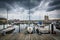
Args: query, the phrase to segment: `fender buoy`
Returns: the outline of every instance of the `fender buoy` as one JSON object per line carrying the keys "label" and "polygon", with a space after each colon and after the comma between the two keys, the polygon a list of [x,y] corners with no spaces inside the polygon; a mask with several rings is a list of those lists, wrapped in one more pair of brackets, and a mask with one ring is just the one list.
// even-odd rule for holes
{"label": "fender buoy", "polygon": [[34,32],[33,31],[33,27],[27,27],[27,31],[30,33]]}

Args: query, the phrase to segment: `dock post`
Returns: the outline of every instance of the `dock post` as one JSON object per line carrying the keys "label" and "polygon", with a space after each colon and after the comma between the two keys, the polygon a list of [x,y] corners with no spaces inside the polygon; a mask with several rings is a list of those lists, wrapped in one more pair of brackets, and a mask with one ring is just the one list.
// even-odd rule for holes
{"label": "dock post", "polygon": [[20,23],[19,25],[19,34],[20,32]]}
{"label": "dock post", "polygon": [[49,35],[51,33],[50,26],[49,24]]}
{"label": "dock post", "polygon": [[51,24],[51,32],[53,35],[54,31],[54,26],[55,25]]}
{"label": "dock post", "polygon": [[5,24],[3,24],[3,29],[5,29]]}

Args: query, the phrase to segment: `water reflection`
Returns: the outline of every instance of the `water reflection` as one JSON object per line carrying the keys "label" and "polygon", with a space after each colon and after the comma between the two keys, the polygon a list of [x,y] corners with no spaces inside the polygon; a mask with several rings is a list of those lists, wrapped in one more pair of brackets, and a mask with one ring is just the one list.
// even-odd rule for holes
{"label": "water reflection", "polygon": [[[12,26],[16,29],[12,32],[15,33],[19,33],[19,28],[21,33],[22,32],[23,32],[27,26],[28,28],[29,26],[29,24],[20,24],[18,25],[14,25]],[[51,30],[51,28],[49,28],[49,25],[45,27],[46,29]],[[35,27],[34,24],[30,24],[30,27]],[[0,25],[0,30],[3,29],[3,25]],[[6,28],[9,26],[6,24],[5,27]],[[44,30],[44,27],[43,29],[39,28],[41,29],[39,30]],[[55,26],[54,29],[55,30],[56,30]],[[38,26],[40,26],[39,23]],[[19,25],[20,25],[20,26],[19,27]]]}
{"label": "water reflection", "polygon": [[[13,26],[15,29],[13,33],[18,33],[19,32],[19,28],[20,28],[20,32],[25,31],[23,30],[27,27],[29,27],[29,24],[20,24],[18,25],[13,25]],[[0,30],[4,29],[3,28],[3,25],[0,25]],[[5,27],[6,28],[10,25],[6,24]],[[32,26],[33,28],[33,24],[30,24],[31,28]],[[20,25],[20,26],[19,27],[19,25]]]}

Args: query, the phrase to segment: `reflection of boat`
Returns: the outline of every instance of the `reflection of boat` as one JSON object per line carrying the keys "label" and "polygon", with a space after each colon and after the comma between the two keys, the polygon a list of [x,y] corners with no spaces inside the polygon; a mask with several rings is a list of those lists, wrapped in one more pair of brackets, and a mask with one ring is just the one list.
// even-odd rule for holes
{"label": "reflection of boat", "polygon": [[44,28],[44,26],[43,25],[39,26]]}

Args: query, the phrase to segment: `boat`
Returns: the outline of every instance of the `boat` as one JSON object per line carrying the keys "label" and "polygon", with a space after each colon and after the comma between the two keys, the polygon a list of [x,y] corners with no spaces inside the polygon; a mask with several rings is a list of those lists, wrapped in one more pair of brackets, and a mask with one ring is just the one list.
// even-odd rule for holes
{"label": "boat", "polygon": [[4,35],[11,33],[15,30],[15,28],[11,26],[10,26],[6,28],[1,30],[0,31],[1,34]]}

